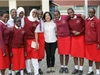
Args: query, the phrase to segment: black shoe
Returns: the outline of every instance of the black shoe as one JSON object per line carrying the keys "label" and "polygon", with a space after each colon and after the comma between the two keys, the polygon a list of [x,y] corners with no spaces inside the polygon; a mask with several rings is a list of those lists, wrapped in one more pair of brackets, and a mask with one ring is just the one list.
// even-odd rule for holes
{"label": "black shoe", "polygon": [[24,69],[24,73],[27,73],[27,71],[28,70]]}
{"label": "black shoe", "polygon": [[20,74],[19,70],[16,74],[16,75],[20,75]]}
{"label": "black shoe", "polygon": [[43,74],[43,70],[42,72],[41,68],[39,68],[39,74]]}
{"label": "black shoe", "polygon": [[65,70],[64,66],[63,68],[62,66],[59,71],[59,73],[63,73]]}
{"label": "black shoe", "polygon": [[8,75],[13,75],[11,73]]}
{"label": "black shoe", "polygon": [[68,68],[64,68],[65,73],[69,73],[69,72]]}
{"label": "black shoe", "polygon": [[88,75],[94,75],[94,72],[93,71],[87,74]]}
{"label": "black shoe", "polygon": [[77,69],[73,69],[75,70],[71,73],[73,74],[77,74],[78,72],[78,70]]}
{"label": "black shoe", "polygon": [[31,73],[27,73],[27,75],[33,75]]}
{"label": "black shoe", "polygon": [[83,71],[79,70],[78,75],[82,75],[83,73]]}

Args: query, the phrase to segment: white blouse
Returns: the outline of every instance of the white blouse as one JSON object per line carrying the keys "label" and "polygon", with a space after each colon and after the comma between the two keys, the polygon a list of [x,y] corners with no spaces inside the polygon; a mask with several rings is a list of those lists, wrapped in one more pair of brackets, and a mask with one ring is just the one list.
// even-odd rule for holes
{"label": "white blouse", "polygon": [[56,42],[57,41],[56,32],[56,24],[52,21],[48,22],[45,22],[44,25],[44,32],[45,42],[50,43]]}

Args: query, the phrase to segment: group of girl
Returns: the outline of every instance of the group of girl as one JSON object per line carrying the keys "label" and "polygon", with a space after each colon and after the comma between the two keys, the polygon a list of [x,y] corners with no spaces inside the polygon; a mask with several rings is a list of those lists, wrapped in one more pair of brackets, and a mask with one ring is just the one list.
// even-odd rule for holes
{"label": "group of girl", "polygon": [[[55,71],[54,65],[55,67],[55,53],[57,46],[58,48],[58,53],[60,56],[60,63],[61,67],[59,71],[59,73],[69,73],[68,66],[69,56],[70,54],[73,58],[75,67],[72,73],[73,74],[75,74],[82,75],[83,73],[84,58],[87,58],[89,61],[89,70],[87,75],[93,75],[94,73],[92,69],[93,60],[96,64],[96,75],[99,75],[100,61],[100,21],[96,18],[95,13],[95,9],[93,8],[92,7],[89,11],[89,17],[86,19],[85,20],[81,14],[75,14],[74,10],[71,8],[70,7],[67,11],[68,15],[61,15],[59,11],[58,10],[54,11],[54,21],[50,12],[46,12],[43,14],[42,10],[40,10],[32,9],[28,17],[25,17],[25,10],[21,7],[20,6],[17,10],[15,9],[10,10],[11,18],[8,20],[9,17],[7,12],[5,11],[1,12],[0,15],[0,61],[1,59],[0,66],[0,75],[4,75],[6,69],[9,68],[9,75],[11,75],[10,70],[12,70],[12,75],[24,75],[24,70],[26,67],[27,75],[32,75],[30,62],[32,62],[32,66],[34,67],[34,75],[39,75],[43,74],[43,73],[40,67],[41,60],[44,58],[44,48],[46,52],[47,74],[48,73],[56,72]],[[80,64],[78,64],[78,59],[80,62]],[[65,65],[64,62],[64,60],[65,61]]]}

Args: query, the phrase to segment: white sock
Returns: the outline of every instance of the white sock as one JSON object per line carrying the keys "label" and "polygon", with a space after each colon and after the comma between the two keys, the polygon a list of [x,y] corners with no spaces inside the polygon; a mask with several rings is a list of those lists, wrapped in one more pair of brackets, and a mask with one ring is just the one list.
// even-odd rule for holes
{"label": "white sock", "polygon": [[20,70],[20,74],[23,75],[24,75],[24,71],[22,70]]}
{"label": "white sock", "polygon": [[75,65],[75,69],[79,70],[78,69],[78,65]]}
{"label": "white sock", "polygon": [[65,65],[61,65],[61,68],[65,67],[63,66]]}
{"label": "white sock", "polygon": [[31,59],[32,63],[32,64],[34,68],[34,75],[40,74],[39,73],[38,69],[39,71],[39,66],[38,59],[31,58],[33,59]]}
{"label": "white sock", "polygon": [[15,71],[12,71],[12,75],[15,75]]}
{"label": "white sock", "polygon": [[2,75],[1,72],[0,70],[0,75]]}
{"label": "white sock", "polygon": [[91,65],[89,68],[89,73],[93,71]]}
{"label": "white sock", "polygon": [[26,69],[29,74],[31,71],[30,63],[30,59],[26,60]]}
{"label": "white sock", "polygon": [[65,66],[66,69],[68,66]]}
{"label": "white sock", "polygon": [[80,70],[82,71],[83,70],[83,66],[80,66],[79,69]]}
{"label": "white sock", "polygon": [[96,74],[100,74],[99,69],[96,69]]}
{"label": "white sock", "polygon": [[13,73],[12,72],[12,70],[8,70],[9,74]]}

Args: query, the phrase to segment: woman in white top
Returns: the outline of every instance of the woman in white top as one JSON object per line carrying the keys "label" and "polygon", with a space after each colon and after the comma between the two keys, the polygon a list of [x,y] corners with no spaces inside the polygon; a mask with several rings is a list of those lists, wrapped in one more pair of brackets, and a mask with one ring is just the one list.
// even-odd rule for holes
{"label": "woman in white top", "polygon": [[46,55],[47,69],[47,73],[54,72],[56,71],[54,71],[55,57],[55,51],[57,46],[57,42],[56,31],[56,24],[52,21],[52,17],[50,13],[51,12],[45,12],[43,16],[43,20],[45,21],[44,24],[44,31],[45,43]]}

